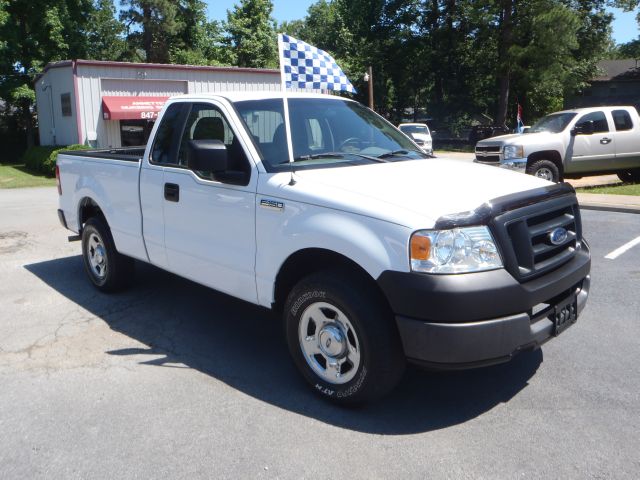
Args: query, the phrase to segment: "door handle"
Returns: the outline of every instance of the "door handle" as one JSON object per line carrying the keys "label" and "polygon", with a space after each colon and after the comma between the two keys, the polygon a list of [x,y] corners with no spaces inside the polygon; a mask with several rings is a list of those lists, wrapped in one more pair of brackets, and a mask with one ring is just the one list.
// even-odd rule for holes
{"label": "door handle", "polygon": [[607,137],[605,137],[600,140],[600,143],[605,145],[611,143],[612,141],[612,139]]}
{"label": "door handle", "polygon": [[179,202],[179,185],[171,183],[165,183],[164,188],[164,196],[165,200],[175,202]]}

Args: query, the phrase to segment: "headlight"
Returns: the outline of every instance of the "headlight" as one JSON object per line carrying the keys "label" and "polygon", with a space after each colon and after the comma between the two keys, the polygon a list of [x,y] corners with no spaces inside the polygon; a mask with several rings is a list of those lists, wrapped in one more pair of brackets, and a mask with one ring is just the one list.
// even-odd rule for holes
{"label": "headlight", "polygon": [[476,227],[456,228],[448,230],[423,230],[415,232],[412,236],[410,242],[410,258],[412,271],[442,274],[476,272],[497,269],[503,266],[498,250],[489,230],[485,225]]}
{"label": "headlight", "polygon": [[524,150],[523,146],[513,145],[508,145],[504,147],[504,160],[510,159],[517,158],[524,158]]}

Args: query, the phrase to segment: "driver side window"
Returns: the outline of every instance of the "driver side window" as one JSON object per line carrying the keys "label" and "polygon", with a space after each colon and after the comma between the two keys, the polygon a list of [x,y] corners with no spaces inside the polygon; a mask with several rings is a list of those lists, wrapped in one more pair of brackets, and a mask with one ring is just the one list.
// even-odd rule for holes
{"label": "driver side window", "polygon": [[598,112],[593,112],[585,115],[577,122],[576,127],[581,127],[592,121],[594,125],[594,133],[604,133],[609,132],[609,128],[607,119],[603,111]]}
{"label": "driver side window", "polygon": [[247,185],[250,174],[249,161],[238,139],[221,110],[210,104],[192,104],[181,138],[178,154],[178,164],[187,168],[189,141],[194,140],[218,140],[224,144],[227,152],[228,166],[226,171],[215,175],[211,172],[196,171],[197,176],[210,180],[217,180],[229,183]]}

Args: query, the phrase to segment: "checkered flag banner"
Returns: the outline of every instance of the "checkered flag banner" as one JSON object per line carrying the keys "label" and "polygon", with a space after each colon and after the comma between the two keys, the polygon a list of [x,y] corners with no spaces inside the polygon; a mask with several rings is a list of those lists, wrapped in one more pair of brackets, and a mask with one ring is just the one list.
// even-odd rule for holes
{"label": "checkered flag banner", "polygon": [[342,70],[331,56],[322,50],[284,34],[279,34],[280,56],[281,68],[284,78],[284,85],[289,88],[344,91],[356,93],[355,89]]}

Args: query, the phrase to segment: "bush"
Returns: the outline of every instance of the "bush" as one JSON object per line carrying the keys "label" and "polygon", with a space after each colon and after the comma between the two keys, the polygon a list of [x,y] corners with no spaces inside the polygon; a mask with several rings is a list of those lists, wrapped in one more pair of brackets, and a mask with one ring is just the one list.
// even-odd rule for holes
{"label": "bush", "polygon": [[55,168],[58,152],[65,150],[82,150],[92,148],[85,145],[73,144],[75,145],[63,146],[34,146],[27,150],[22,157],[22,161],[29,170],[51,176],[55,176]]}

